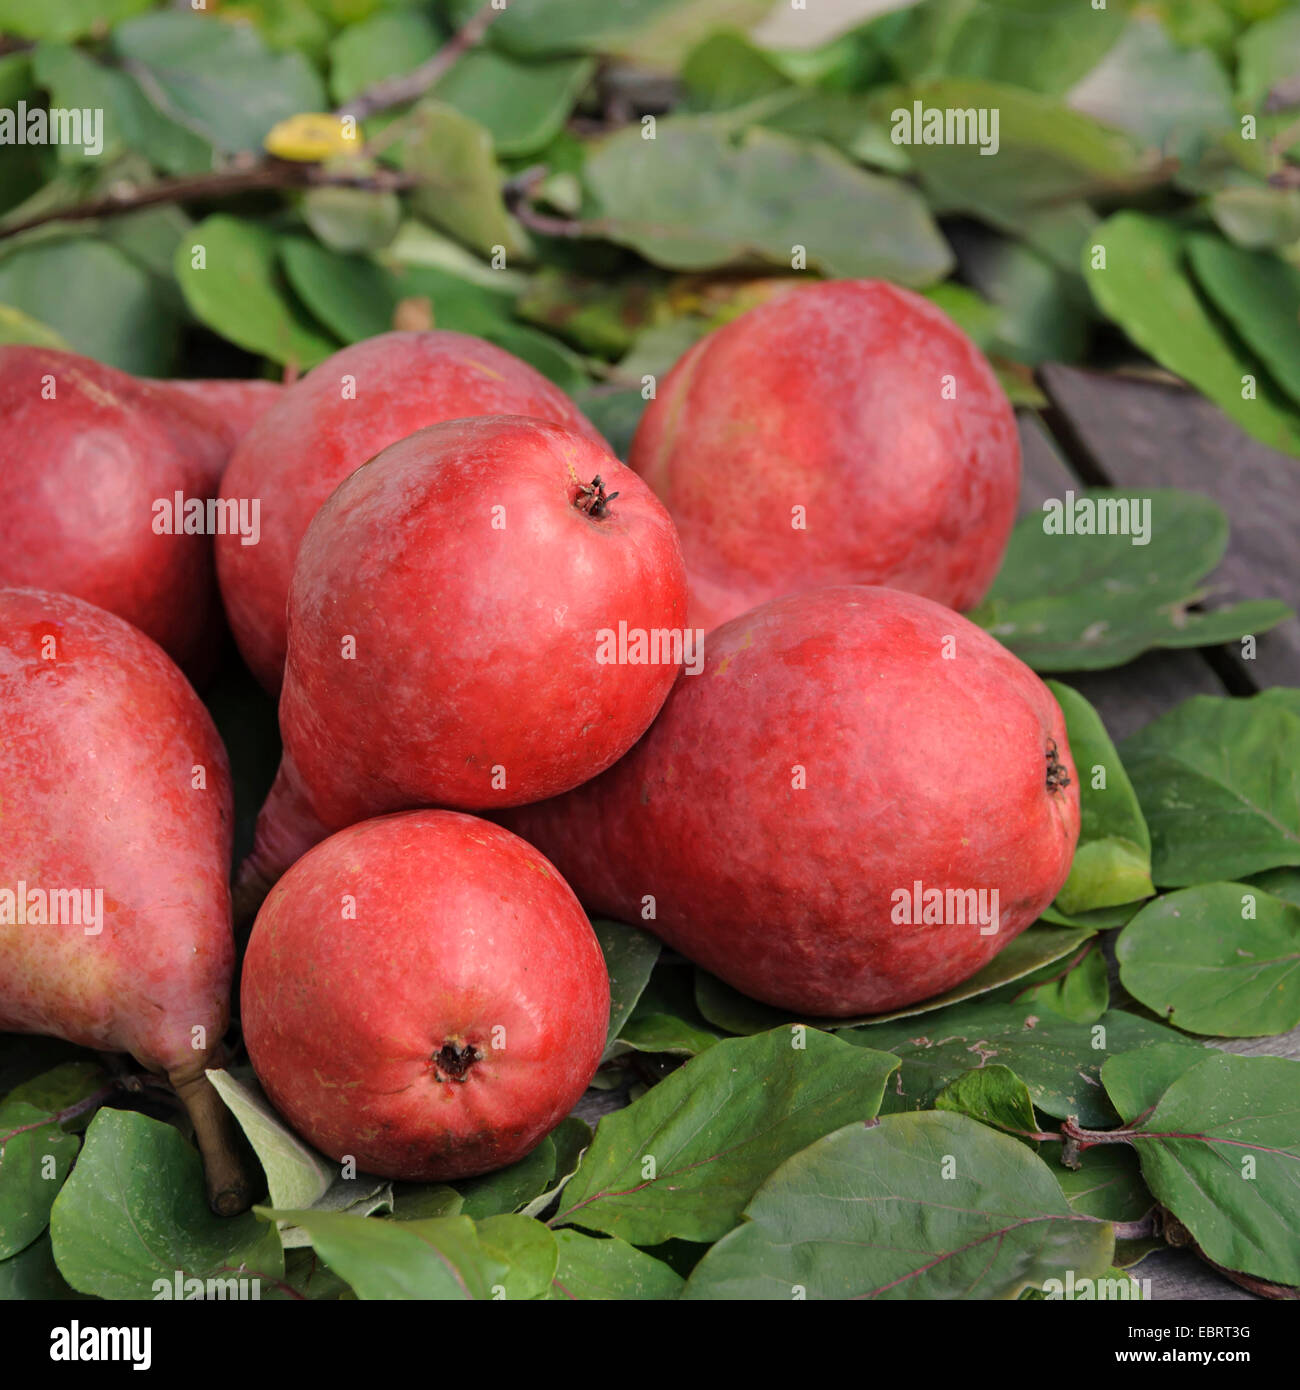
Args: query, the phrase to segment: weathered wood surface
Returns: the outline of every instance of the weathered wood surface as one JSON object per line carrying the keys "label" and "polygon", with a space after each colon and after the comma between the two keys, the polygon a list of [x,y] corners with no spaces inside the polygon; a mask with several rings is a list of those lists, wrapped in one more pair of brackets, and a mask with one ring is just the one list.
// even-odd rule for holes
{"label": "weathered wood surface", "polygon": [[[1077,689],[1098,709],[1112,737],[1118,742],[1163,712],[1194,694],[1224,695],[1228,692],[1208,661],[1196,650],[1157,650],[1115,670],[1063,674],[1060,679]],[[1062,497],[1067,490],[1083,488],[1086,481],[1073,471],[1036,413],[1025,412],[1019,417],[1024,463],[1020,510],[1022,516],[1040,512],[1045,499]]]}
{"label": "weathered wood surface", "polygon": [[[1020,419],[1025,464],[1021,515],[1040,510],[1043,501],[1085,484],[1139,488],[1180,487],[1209,495],[1227,513],[1232,531],[1224,560],[1211,579],[1214,603],[1272,596],[1300,607],[1300,462],[1251,440],[1210,403],[1179,387],[1053,366],[1038,374],[1053,407],[1044,418],[1026,412]],[[1153,652],[1117,670],[1062,675],[1097,707],[1113,737],[1119,740],[1191,695],[1243,693],[1280,684],[1300,686],[1300,620],[1294,619],[1259,637],[1255,661],[1243,661],[1238,650]],[[1158,1300],[1248,1300],[1254,1298],[1188,1252],[1165,1250],[1149,1255],[1134,1271]],[[1300,1057],[1300,1029],[1276,1037],[1211,1041],[1211,1045],[1239,1054]]]}
{"label": "weathered wood surface", "polygon": [[[1094,472],[1113,486],[1142,488],[1173,487],[1192,489],[1211,497],[1227,514],[1232,528],[1227,553],[1214,577],[1216,603],[1270,597],[1295,607],[1300,600],[1300,460],[1274,451],[1247,436],[1208,401],[1183,388],[1055,366],[1043,369],[1039,378],[1055,409],[1076,473]],[[1259,689],[1275,685],[1300,685],[1300,619],[1295,619],[1259,636],[1257,658],[1246,662],[1231,648],[1220,649],[1241,685]]]}

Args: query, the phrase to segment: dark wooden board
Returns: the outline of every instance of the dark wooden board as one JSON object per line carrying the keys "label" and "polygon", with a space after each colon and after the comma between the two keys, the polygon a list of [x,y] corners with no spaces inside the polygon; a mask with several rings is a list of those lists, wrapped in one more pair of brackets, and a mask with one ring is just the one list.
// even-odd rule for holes
{"label": "dark wooden board", "polygon": [[[1053,406],[1058,434],[1071,449],[1077,472],[1117,487],[1181,487],[1210,496],[1226,513],[1232,526],[1227,554],[1213,577],[1216,601],[1221,604],[1249,598],[1278,598],[1295,608],[1300,602],[1300,460],[1273,450],[1247,436],[1212,404],[1185,388],[1050,365],[1039,372],[1040,381]],[[1243,661],[1237,649],[1219,649],[1242,683],[1258,690],[1275,685],[1300,686],[1300,618],[1260,635],[1255,660]]]}
{"label": "dark wooden board", "polygon": [[[1058,678],[1078,691],[1096,707],[1115,741],[1119,741],[1189,696],[1200,694],[1223,695],[1229,692],[1202,653],[1186,650],[1157,650],[1114,670],[1062,673]],[[1023,472],[1020,511],[1021,517],[1040,512],[1045,499],[1062,497],[1067,490],[1083,487],[1088,480],[1072,470],[1037,413],[1023,412],[1019,419],[1023,458]]]}
{"label": "dark wooden board", "polygon": [[[1228,514],[1231,530],[1227,553],[1211,580],[1218,603],[1271,596],[1300,607],[1300,463],[1248,438],[1214,406],[1184,388],[1049,365],[1038,376],[1052,406],[1045,417],[1026,412],[1020,418],[1024,468],[1020,515],[1040,511],[1043,501],[1085,484],[1140,488],[1179,487],[1209,495]],[[1195,693],[1222,695],[1281,684],[1300,685],[1300,619],[1259,636],[1256,660],[1244,663],[1238,651],[1156,651],[1113,671],[1074,673],[1060,677],[1096,705],[1113,738],[1119,740]],[[1251,1300],[1255,1298],[1184,1250],[1158,1250],[1133,1270],[1155,1300]],[[1300,1058],[1299,1029],[1273,1038],[1217,1040],[1212,1045],[1239,1054]]]}

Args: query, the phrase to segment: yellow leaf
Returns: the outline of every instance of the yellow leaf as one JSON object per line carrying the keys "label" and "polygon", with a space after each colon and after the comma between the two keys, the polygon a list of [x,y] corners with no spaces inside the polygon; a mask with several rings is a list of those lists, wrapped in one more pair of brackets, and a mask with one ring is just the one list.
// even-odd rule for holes
{"label": "yellow leaf", "polygon": [[281,159],[302,162],[320,162],[329,158],[355,151],[359,147],[355,135],[355,124],[351,119],[328,113],[303,113],[277,123],[264,139],[264,147],[270,154]]}

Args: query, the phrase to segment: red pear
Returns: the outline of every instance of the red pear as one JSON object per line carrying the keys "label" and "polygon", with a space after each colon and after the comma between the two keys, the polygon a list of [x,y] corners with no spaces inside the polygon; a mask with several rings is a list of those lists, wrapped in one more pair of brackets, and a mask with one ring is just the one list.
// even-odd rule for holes
{"label": "red pear", "polygon": [[176,399],[197,405],[213,414],[220,423],[228,445],[220,460],[217,481],[236,445],[260,417],[279,400],[284,388],[280,383],[267,380],[219,379],[174,379],[149,383],[170,393]]}
{"label": "red pear", "polygon": [[781,294],[711,333],[681,357],[644,413],[629,454],[629,465],[650,483],[678,525],[691,583],[692,622],[708,628],[783,594],[836,584],[887,585],[963,610],[978,604],[996,575],[1015,519],[1021,456],[1013,412],[987,360],[956,324],[935,305],[911,292],[880,281],[831,281]]}
{"label": "red pear", "polygon": [[508,832],[467,815],[424,810],[366,821],[329,838],[302,858],[272,891],[257,917],[243,968],[240,1012],[250,1058],[269,1099],[304,1137],[335,1160],[350,1155],[369,1173],[410,1180],[445,1180],[477,1175],[515,1162],[535,1146],[574,1106],[599,1064],[607,1035],[610,987],[600,947],[573,893],[538,851]]}
{"label": "red pear", "polygon": [[217,538],[217,565],[224,604],[240,651],[259,682],[274,694],[281,688],[287,643],[286,606],[297,550],[312,518],[337,485],[380,450],[426,426],[449,419],[515,413],[554,422],[603,445],[600,436],[562,391],[510,353],[479,339],[447,331],[387,333],[340,350],[283,393],[278,403],[258,420],[238,447],[222,482],[221,497],[234,501],[261,501],[261,535],[257,544],[245,545],[237,534]]}
{"label": "red pear", "polygon": [[[202,510],[214,493],[235,439],[234,430],[209,407],[163,383],[144,381],[74,354],[27,347],[0,347],[0,583],[74,594],[129,621],[159,643],[191,675],[203,675],[210,666],[221,622],[208,524],[187,533],[183,506]],[[176,495],[184,500],[178,518]]]}
{"label": "red pear", "polygon": [[81,1046],[131,1054],[144,1068],[167,1075],[192,1115],[215,1209],[239,1211],[253,1197],[237,1162],[233,1123],[203,1073],[218,1060],[226,1025],[234,954],[228,882],[232,808],[227,756],[207,711],[183,676],[159,648],[127,623],[72,596],[6,588],[0,599],[0,1029],[61,1037]]}
{"label": "red pear", "polygon": [[707,636],[704,674],[682,676],[646,737],[605,775],[557,800],[496,816],[554,860],[589,911],[637,923],[751,997],[808,1016],[849,1016],[891,1010],[940,993],[974,974],[1051,903],[1068,874],[1079,829],[1078,789],[1060,709],[1041,679],[994,639],[959,615],[925,599],[884,588],[839,586],[777,600],[731,621]]}
{"label": "red pear", "polygon": [[289,661],[278,713],[285,755],[258,824],[255,851],[241,871],[240,919],[290,863],[327,834],[377,814],[422,806],[474,809],[511,805],[555,795],[599,773],[635,744],[661,706],[686,653],[684,569],[672,523],[649,489],[602,446],[556,425],[510,416],[453,421],[429,427],[386,449],[342,483],[313,520],[299,553],[289,605]]}

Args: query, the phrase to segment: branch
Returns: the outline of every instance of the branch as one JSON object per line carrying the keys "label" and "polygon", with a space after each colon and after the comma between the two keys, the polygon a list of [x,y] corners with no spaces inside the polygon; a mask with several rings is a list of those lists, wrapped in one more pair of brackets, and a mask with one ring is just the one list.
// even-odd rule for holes
{"label": "branch", "polygon": [[541,212],[532,201],[532,195],[549,172],[546,165],[535,165],[521,171],[505,183],[502,190],[505,207],[522,225],[542,235],[571,238],[599,238],[606,234],[608,224],[600,220],[584,220],[560,217]]}
{"label": "branch", "polygon": [[[264,157],[207,174],[166,179],[110,193],[93,201],[53,210],[0,228],[0,240],[52,222],[85,220],[117,215],[164,203],[216,200],[255,191],[343,187],[377,191],[400,191],[418,184],[414,177],[385,170],[365,174],[328,170],[320,165]],[[490,25],[502,11],[488,0],[474,15],[434,56],[407,75],[375,83],[335,113],[361,120],[377,112],[418,98],[443,76],[465,52],[479,44]]]}
{"label": "branch", "polygon": [[363,120],[379,111],[410,102],[425,94],[455,63],[464,53],[478,45],[489,27],[503,10],[495,7],[491,0],[487,0],[456,34],[431,57],[409,73],[377,82],[337,109],[336,114]]}
{"label": "branch", "polygon": [[252,164],[226,169],[207,175],[161,179],[142,186],[129,185],[95,200],[53,210],[0,228],[0,240],[51,222],[85,220],[117,215],[164,203],[215,200],[255,191],[329,187],[343,187],[379,191],[398,191],[413,186],[418,180],[405,174],[384,170],[364,174],[329,170],[322,165],[267,159]]}

